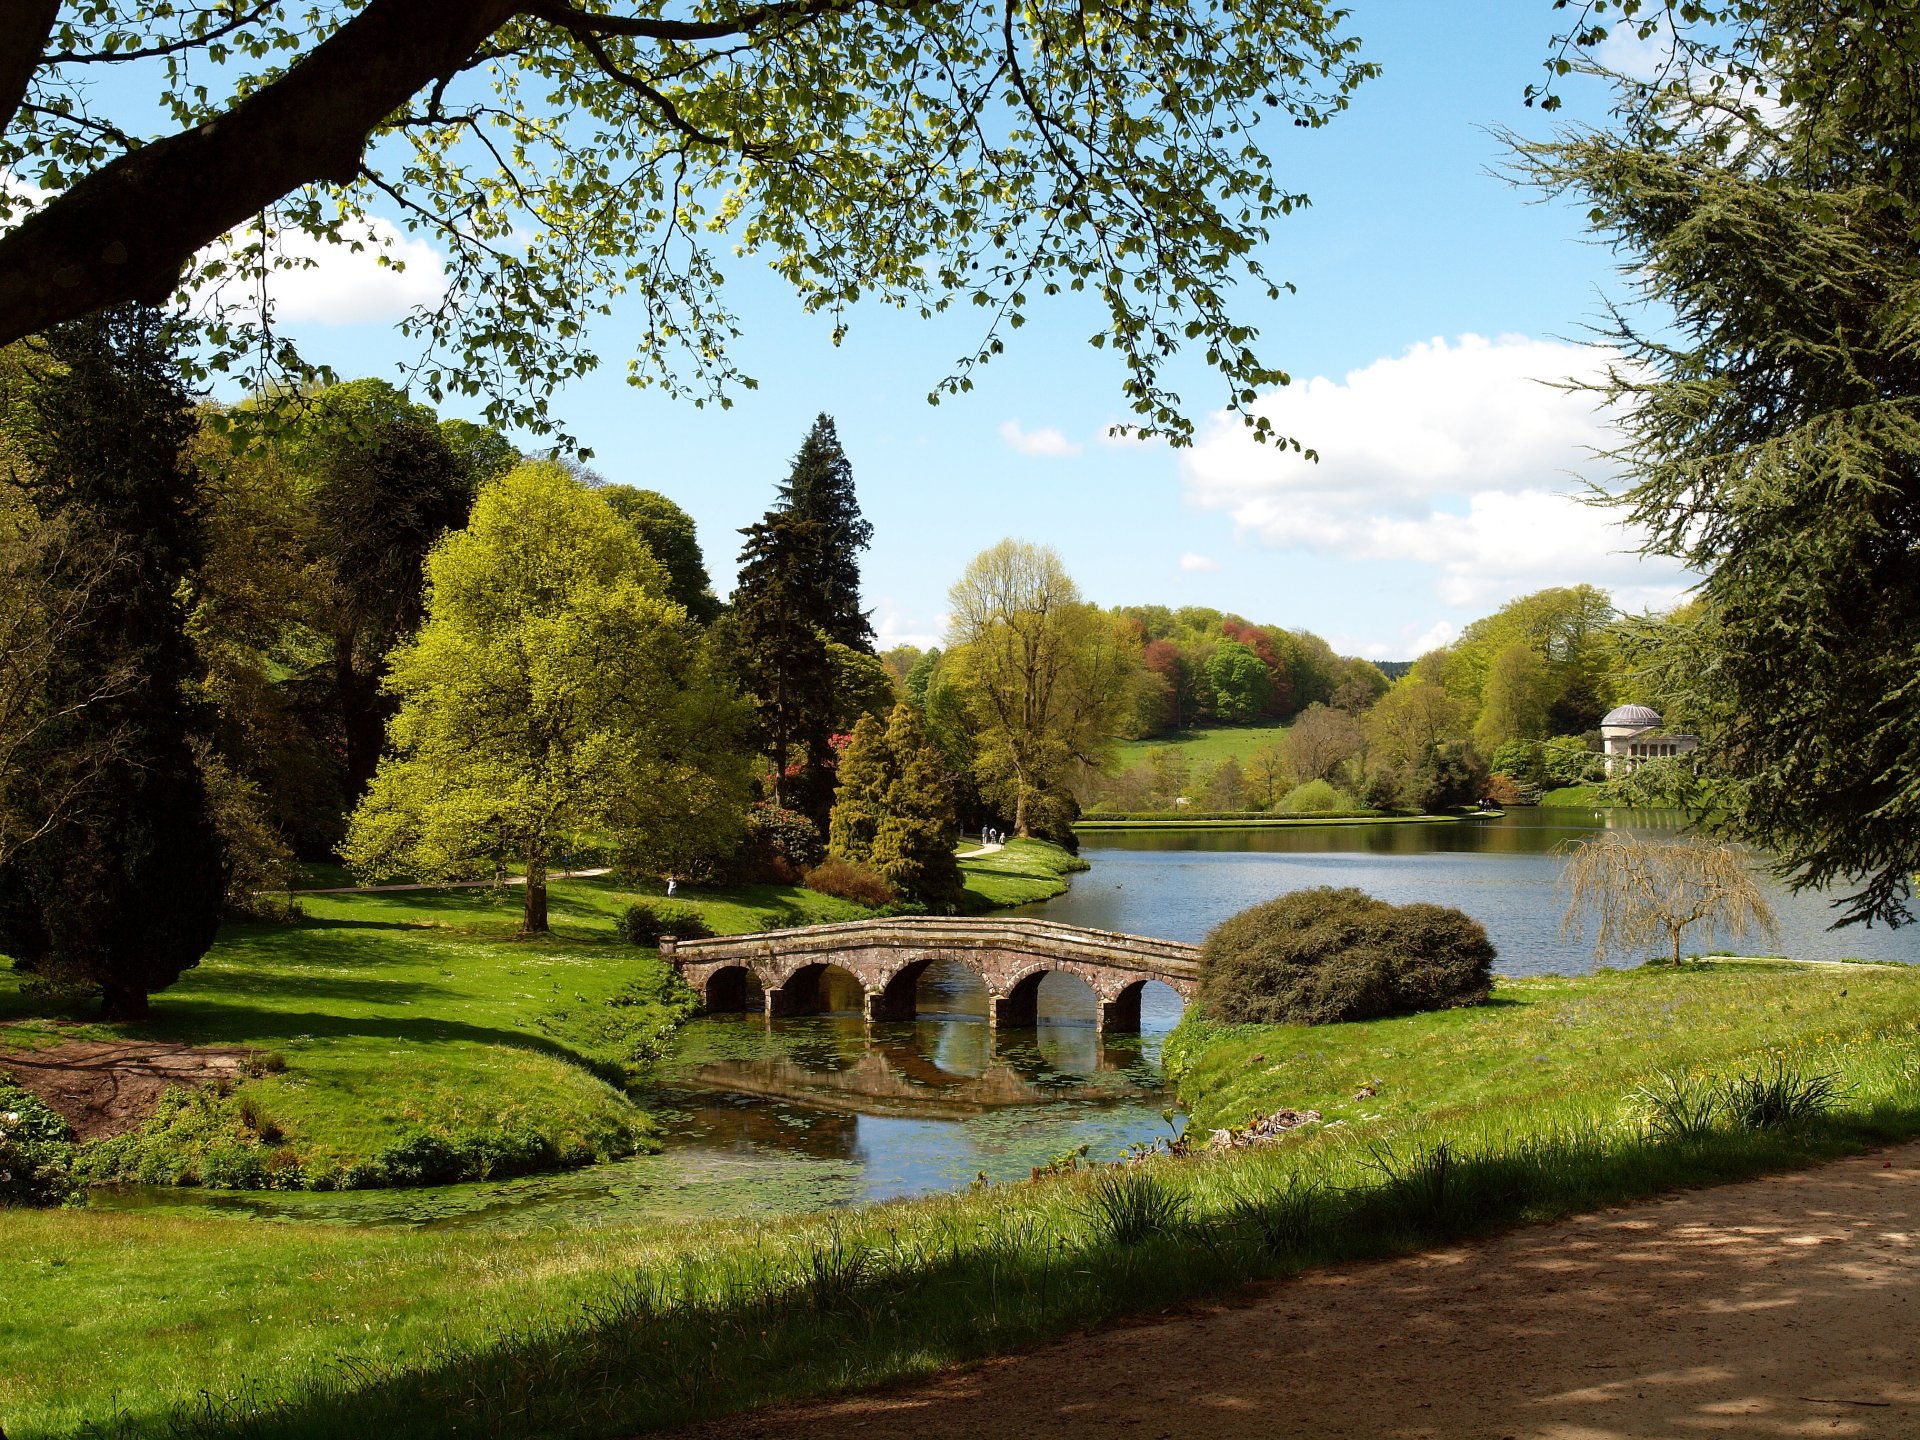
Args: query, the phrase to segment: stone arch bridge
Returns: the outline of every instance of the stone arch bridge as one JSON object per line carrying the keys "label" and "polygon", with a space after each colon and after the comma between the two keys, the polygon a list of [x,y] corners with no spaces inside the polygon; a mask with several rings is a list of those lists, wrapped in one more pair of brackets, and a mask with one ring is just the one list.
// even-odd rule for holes
{"label": "stone arch bridge", "polygon": [[1191,1002],[1198,978],[1199,947],[1182,943],[1027,919],[896,917],[689,941],[661,937],[660,952],[702,996],[710,1010],[748,1010],[757,989],[769,1017],[818,1013],[826,1009],[822,983],[829,966],[849,972],[864,988],[866,1016],[879,1022],[914,1018],[916,983],[929,964],[952,960],[978,974],[988,991],[990,1024],[1006,1028],[1032,1026],[1036,1020],[1039,982],[1049,973],[1064,972],[1082,980],[1094,993],[1101,1030],[1138,1031],[1143,986],[1159,980]]}

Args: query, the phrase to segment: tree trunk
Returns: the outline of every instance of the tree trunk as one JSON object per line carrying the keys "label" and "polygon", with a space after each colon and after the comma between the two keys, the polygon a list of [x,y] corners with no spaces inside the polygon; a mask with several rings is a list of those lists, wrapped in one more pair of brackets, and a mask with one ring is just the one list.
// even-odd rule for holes
{"label": "tree trunk", "polygon": [[103,984],[102,1020],[111,1021],[126,1021],[146,1018],[150,1011],[148,992],[138,987],[110,980]]}
{"label": "tree trunk", "polygon": [[1027,789],[1023,782],[1016,785],[1016,805],[1013,826],[1015,836],[1019,838],[1030,838],[1027,819]]}
{"label": "tree trunk", "polygon": [[548,932],[547,870],[544,858],[537,858],[530,854],[528,859],[524,895],[522,934],[540,934]]}

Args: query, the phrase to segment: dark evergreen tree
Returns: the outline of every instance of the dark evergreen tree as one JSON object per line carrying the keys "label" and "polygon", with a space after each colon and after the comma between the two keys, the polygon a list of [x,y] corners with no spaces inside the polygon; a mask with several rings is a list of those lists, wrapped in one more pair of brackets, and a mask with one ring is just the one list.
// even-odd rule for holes
{"label": "dark evergreen tree", "polygon": [[819,523],[776,509],[757,525],[746,527],[729,627],[732,670],[754,702],[762,751],[771,765],[770,796],[776,805],[799,810],[817,823],[824,822],[831,804],[833,759],[831,729],[834,706],[834,675],[826,637],[815,622],[813,606],[825,532]]}
{"label": "dark evergreen tree", "polygon": [[875,636],[867,613],[860,608],[859,553],[870,546],[874,527],[860,515],[851,466],[840,444],[832,417],[819,415],[796,456],[789,477],[779,488],[779,508],[797,519],[817,523],[823,531],[812,612],[813,620],[829,639],[853,648],[871,652]]}
{"label": "dark evergreen tree", "polygon": [[98,986],[108,1019],[145,1014],[149,997],[197,963],[214,938],[229,872],[191,743],[197,715],[184,694],[197,663],[185,630],[181,595],[204,549],[193,475],[182,454],[197,426],[163,319],[155,309],[128,306],[57,328],[35,343],[4,420],[23,457],[32,502],[44,516],[60,518],[74,541],[54,561],[48,580],[58,586],[67,568],[86,577],[91,623],[79,628],[46,677],[47,704],[66,718],[40,733],[11,784],[60,786],[75,755],[88,755],[89,777],[59,823],[20,850],[0,873],[0,946],[22,969],[59,983]]}

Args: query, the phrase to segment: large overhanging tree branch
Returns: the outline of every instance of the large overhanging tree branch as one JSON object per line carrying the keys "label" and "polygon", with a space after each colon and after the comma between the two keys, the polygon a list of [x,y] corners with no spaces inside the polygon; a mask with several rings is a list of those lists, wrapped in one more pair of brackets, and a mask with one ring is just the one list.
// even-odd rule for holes
{"label": "large overhanging tree branch", "polygon": [[[271,323],[271,272],[313,263],[313,241],[379,247],[394,221],[428,239],[448,257],[445,297],[407,317],[426,391],[486,396],[493,421],[552,430],[547,393],[599,363],[584,337],[598,315],[635,323],[631,379],[714,401],[751,382],[729,359],[739,323],[723,301],[722,252],[761,256],[841,332],[854,303],[867,298],[929,315],[963,302],[982,308],[983,338],[929,396],[965,390],[1039,296],[1086,291],[1106,312],[1093,343],[1118,350],[1138,423],[1181,441],[1192,429],[1167,375],[1181,351],[1197,350],[1224,381],[1232,410],[1287,377],[1254,355],[1255,332],[1229,309],[1237,285],[1278,296],[1255,255],[1276,220],[1306,201],[1275,176],[1266,127],[1324,125],[1373,70],[1325,0],[1153,0],[1127,5],[1065,0],[785,0],[781,3],[530,0],[191,0],[158,8],[119,0],[17,0],[0,20],[0,208],[18,221],[0,236],[0,344],[123,299],[177,300],[204,325],[206,365],[298,364]],[[151,134],[155,97],[170,127]]]}

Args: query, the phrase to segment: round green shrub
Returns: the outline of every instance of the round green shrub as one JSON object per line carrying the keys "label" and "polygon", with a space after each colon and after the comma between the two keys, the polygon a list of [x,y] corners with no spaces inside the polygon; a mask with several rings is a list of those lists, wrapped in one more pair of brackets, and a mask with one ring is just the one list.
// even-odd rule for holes
{"label": "round green shrub", "polygon": [[1204,943],[1198,1002],[1204,1017],[1228,1023],[1334,1023],[1480,1003],[1488,997],[1495,950],[1480,924],[1457,909],[1429,904],[1392,905],[1353,888],[1322,887],[1297,891],[1249,909],[1216,926]]}
{"label": "round green shrub", "polygon": [[1316,779],[1294,787],[1284,795],[1276,808],[1283,813],[1296,814],[1312,814],[1354,809],[1354,799],[1340,791],[1324,779]]}
{"label": "round green shrub", "polygon": [[663,934],[684,940],[710,938],[714,933],[695,909],[687,905],[657,901],[639,901],[629,907],[619,919],[618,928],[623,939],[634,945],[655,946]]}

